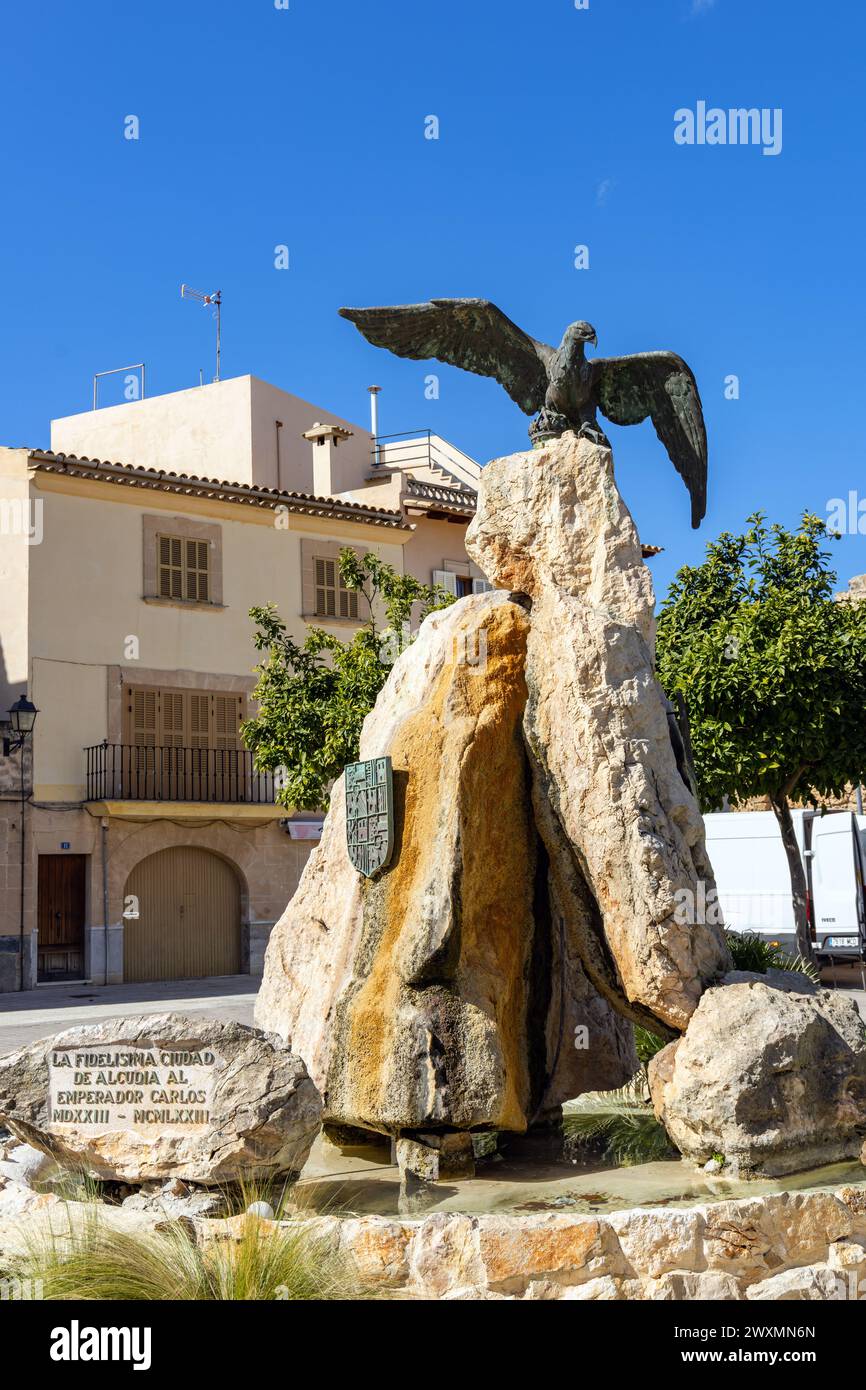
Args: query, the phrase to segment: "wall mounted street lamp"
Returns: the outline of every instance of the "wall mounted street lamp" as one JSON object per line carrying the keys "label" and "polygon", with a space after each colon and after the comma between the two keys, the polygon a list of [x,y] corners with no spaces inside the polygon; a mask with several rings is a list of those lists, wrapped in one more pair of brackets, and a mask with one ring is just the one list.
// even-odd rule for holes
{"label": "wall mounted street lamp", "polygon": [[8,756],[12,752],[22,747],[27,737],[32,733],[39,710],[25,697],[21,696],[8,711],[9,725],[15,736],[15,739],[4,738],[4,755]]}
{"label": "wall mounted street lamp", "polygon": [[20,903],[19,926],[19,990],[24,991],[25,879],[25,824],[26,806],[24,756],[25,744],[32,735],[38,710],[23,694],[8,710],[8,724],[12,734],[3,738],[3,756],[9,756],[14,752],[21,750],[20,767],[20,809],[21,819],[20,842]]}

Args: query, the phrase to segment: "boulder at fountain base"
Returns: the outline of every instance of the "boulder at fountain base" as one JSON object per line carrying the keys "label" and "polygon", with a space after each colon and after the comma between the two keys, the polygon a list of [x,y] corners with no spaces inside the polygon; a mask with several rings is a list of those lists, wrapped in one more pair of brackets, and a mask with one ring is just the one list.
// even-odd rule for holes
{"label": "boulder at fountain base", "polygon": [[0,1059],[0,1120],[20,1139],[50,1155],[63,1166],[101,1180],[135,1184],[177,1178],[205,1185],[278,1176],[295,1177],[303,1167],[321,1122],[322,1100],[302,1061],[277,1038],[239,1024],[168,1014],[112,1020],[67,1030]]}
{"label": "boulder at fountain base", "polygon": [[767,975],[733,972],[703,995],[684,1036],[658,1053],[649,1066],[649,1078],[655,1111],[682,1155],[701,1166],[717,1154],[725,1156],[725,1174],[747,1177],[779,1176],[858,1156],[866,1131],[866,1029],[855,1004],[840,992],[821,989],[803,976],[771,971]]}

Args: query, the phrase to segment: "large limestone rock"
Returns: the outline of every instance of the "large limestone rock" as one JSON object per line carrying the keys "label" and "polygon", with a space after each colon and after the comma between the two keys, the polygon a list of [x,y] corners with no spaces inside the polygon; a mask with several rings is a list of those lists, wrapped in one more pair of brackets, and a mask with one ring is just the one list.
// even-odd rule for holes
{"label": "large limestone rock", "polygon": [[16,1137],[52,1156],[60,1165],[87,1173],[93,1178],[137,1183],[176,1178],[206,1185],[281,1175],[295,1177],[302,1169],[321,1122],[321,1098],[301,1059],[277,1039],[240,1024],[167,1014],[118,1019],[72,1028],[0,1058],[0,1120]]}
{"label": "large limestone rock", "polygon": [[717,1153],[725,1157],[725,1172],[745,1176],[775,1176],[858,1156],[866,1130],[866,1030],[855,1003],[841,992],[820,989],[801,975],[732,973],[704,994],[684,1036],[658,1053],[649,1067],[654,1109],[681,1153],[701,1165]]}
{"label": "large limestone rock", "polygon": [[645,1022],[654,1017],[674,1031],[683,1031],[707,984],[731,965],[720,927],[681,920],[676,894],[714,888],[699,808],[678,766],[669,728],[669,705],[653,674],[653,591],[634,524],[615,486],[611,451],[568,433],[539,450],[491,461],[482,472],[477,513],[467,536],[467,551],[497,586],[527,595],[531,601],[525,672],[528,693],[523,724],[533,764],[535,812],[562,910],[569,920],[586,922],[574,937],[594,986],[618,1007]]}
{"label": "large limestone rock", "polygon": [[303,1050],[326,1093],[326,1117],[331,1123],[409,1135],[496,1128],[522,1131],[538,1117],[584,1089],[619,1086],[636,1066],[630,1031],[590,986],[550,892],[546,855],[533,823],[530,776],[522,733],[526,691],[523,673],[530,622],[522,606],[502,593],[472,597],[426,619],[414,644],[401,656],[363,729],[360,757],[390,755],[393,761],[396,851],[391,865],[372,880],[362,880],[347,860],[343,785],[337,785],[320,844],[311,857],[297,893],[271,936],[255,1020]]}

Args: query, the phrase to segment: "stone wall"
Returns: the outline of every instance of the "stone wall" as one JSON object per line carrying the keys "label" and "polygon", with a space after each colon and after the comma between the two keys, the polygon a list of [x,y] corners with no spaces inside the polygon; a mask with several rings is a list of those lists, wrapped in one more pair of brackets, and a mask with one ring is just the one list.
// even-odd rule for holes
{"label": "stone wall", "polygon": [[637,1208],[603,1215],[509,1214],[472,1216],[455,1213],[435,1213],[422,1220],[325,1216],[304,1223],[333,1247],[351,1255],[363,1280],[383,1294],[426,1299],[625,1300],[765,1300],[866,1298],[866,1183],[830,1191],[782,1192],[679,1209]]}
{"label": "stone wall", "polygon": [[[818,798],[819,805],[830,811],[846,810],[857,811],[857,795],[856,788],[849,783],[840,796],[831,796],[824,798]],[[730,809],[731,813],[762,811],[772,811],[772,806],[768,796],[756,796],[747,799],[740,803],[731,805]],[[801,802],[791,802],[792,809],[802,809],[805,804]]]}
{"label": "stone wall", "polygon": [[[323,1215],[289,1222],[353,1261],[363,1286],[380,1298],[435,1300],[657,1300],[866,1300],[866,1182],[833,1189],[775,1193],[683,1208],[633,1208],[596,1216],[554,1213],[469,1215],[441,1212],[419,1219]],[[38,1229],[70,1230],[93,1217],[93,1205],[67,1202],[56,1195],[20,1187],[0,1173],[0,1263],[24,1252]],[[145,1233],[165,1217],[124,1207],[102,1207],[100,1216],[110,1228]],[[197,1241],[232,1239],[249,1218],[238,1216],[226,1219],[191,1218],[189,1230]]]}

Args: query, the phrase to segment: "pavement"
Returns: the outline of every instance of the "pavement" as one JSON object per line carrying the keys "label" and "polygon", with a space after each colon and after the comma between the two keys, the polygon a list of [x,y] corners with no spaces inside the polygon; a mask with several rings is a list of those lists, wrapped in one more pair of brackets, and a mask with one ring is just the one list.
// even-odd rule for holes
{"label": "pavement", "polygon": [[33,990],[0,995],[0,1055],[69,1027],[136,1014],[154,1014],[170,1011],[192,1014],[202,1013],[218,1020],[252,1024],[254,1005],[260,982],[256,977],[241,975],[182,981],[96,986],[79,983],[40,986]]}
{"label": "pavement", "polygon": [[[41,986],[21,993],[0,995],[0,1056],[21,1046],[69,1027],[115,1017],[171,1011],[193,1014],[199,1013],[223,1021],[234,1021],[252,1025],[254,1005],[260,982],[255,976],[240,975],[193,980],[107,986],[90,986],[80,983]],[[866,1021],[866,991],[862,988],[859,968],[840,966],[821,974],[826,987],[841,989],[854,1000]]]}

